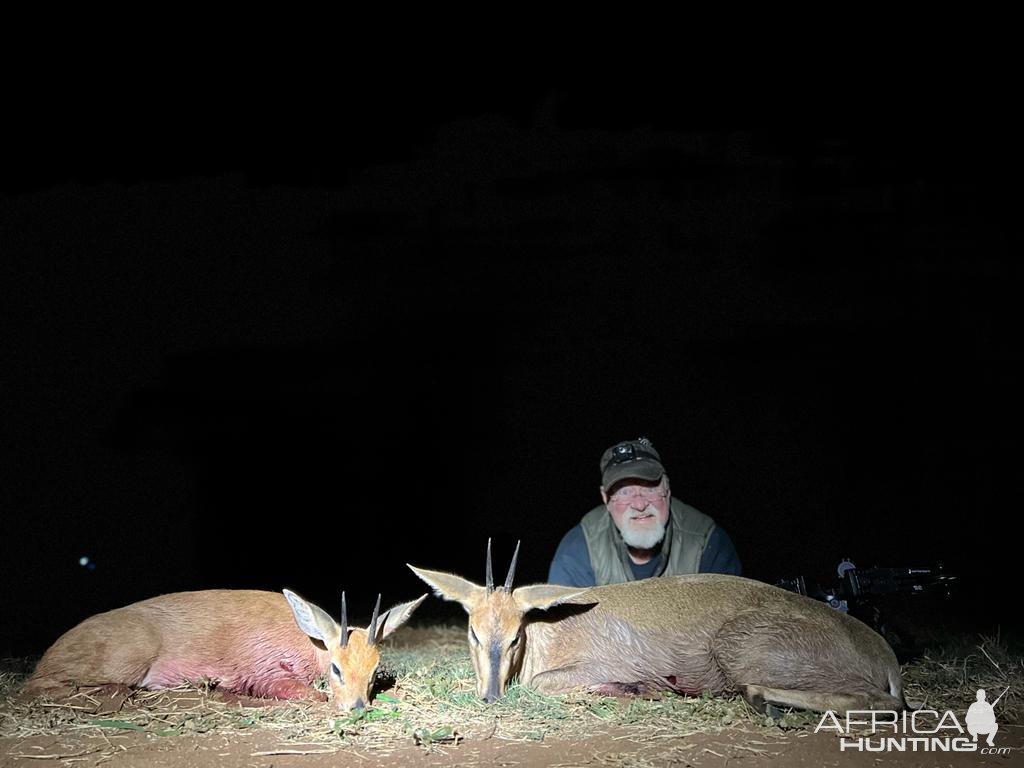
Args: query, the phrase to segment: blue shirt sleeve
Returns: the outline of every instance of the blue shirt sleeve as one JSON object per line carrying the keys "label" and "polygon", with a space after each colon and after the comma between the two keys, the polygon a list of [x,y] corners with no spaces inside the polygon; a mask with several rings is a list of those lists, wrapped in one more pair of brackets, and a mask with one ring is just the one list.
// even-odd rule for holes
{"label": "blue shirt sleeve", "polygon": [[578,524],[567,532],[560,542],[549,569],[548,583],[569,586],[587,587],[596,585],[596,579],[590,561],[589,553],[581,525]]}
{"label": "blue shirt sleeve", "polygon": [[741,575],[741,563],[733,543],[730,538],[722,528],[716,525],[711,534],[701,559],[700,568],[701,572]]}

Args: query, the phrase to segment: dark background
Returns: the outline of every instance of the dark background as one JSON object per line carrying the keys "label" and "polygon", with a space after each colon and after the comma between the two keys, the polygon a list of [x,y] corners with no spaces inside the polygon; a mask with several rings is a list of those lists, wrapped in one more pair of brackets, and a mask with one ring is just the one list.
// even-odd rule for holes
{"label": "dark background", "polygon": [[[517,584],[542,581],[559,538],[598,500],[598,456],[615,441],[647,434],[663,455],[676,495],[719,520],[736,543],[747,576],[768,581],[804,573],[829,575],[843,556],[861,565],[944,565],[962,578],[958,612],[986,631],[1019,623],[1016,601],[1019,434],[1020,130],[981,93],[950,95],[940,88],[908,101],[898,91],[821,113],[811,92],[791,102],[760,102],[748,113],[700,108],[673,90],[545,85],[346,91],[344,100],[299,93],[277,102],[164,93],[143,100],[88,90],[17,121],[6,146],[0,214],[2,317],[2,654],[34,654],[90,613],[169,591],[213,587],[294,589],[334,611],[343,588],[355,618],[366,617],[379,590],[386,606],[426,591],[404,564],[454,571],[481,583],[487,537],[494,537],[496,573],[502,580],[516,539],[523,539]],[[430,599],[419,618],[456,618],[460,609]]]}

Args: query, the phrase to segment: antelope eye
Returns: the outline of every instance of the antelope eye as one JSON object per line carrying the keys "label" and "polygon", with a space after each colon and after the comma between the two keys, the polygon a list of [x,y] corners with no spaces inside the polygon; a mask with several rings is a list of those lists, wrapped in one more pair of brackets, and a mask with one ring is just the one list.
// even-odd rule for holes
{"label": "antelope eye", "polygon": [[331,667],[331,673],[340,683],[344,684],[344,679],[342,673],[340,669],[336,664],[332,662]]}

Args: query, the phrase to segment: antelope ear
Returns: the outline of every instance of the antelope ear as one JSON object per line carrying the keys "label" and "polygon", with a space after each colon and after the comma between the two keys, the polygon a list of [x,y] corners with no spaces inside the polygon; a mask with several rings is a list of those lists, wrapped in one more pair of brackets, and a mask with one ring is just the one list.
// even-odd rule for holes
{"label": "antelope ear", "polygon": [[378,620],[376,641],[378,642],[389,636],[407,621],[415,610],[427,597],[427,592],[418,599],[396,605],[388,609]]}
{"label": "antelope ear", "polygon": [[532,609],[544,610],[553,606],[567,602],[587,591],[588,588],[571,587],[547,584],[537,584],[539,585],[526,586],[515,589],[512,593],[512,598],[524,613]]}
{"label": "antelope ear", "polygon": [[327,612],[315,605],[306,601],[290,590],[284,588],[283,593],[290,605],[296,622],[302,631],[311,637],[320,640],[327,646],[339,642],[340,636],[340,627],[330,616]]}
{"label": "antelope ear", "polygon": [[417,576],[433,588],[435,594],[442,599],[459,602],[469,614],[473,604],[486,594],[486,589],[467,580],[452,574],[416,568],[407,564]]}

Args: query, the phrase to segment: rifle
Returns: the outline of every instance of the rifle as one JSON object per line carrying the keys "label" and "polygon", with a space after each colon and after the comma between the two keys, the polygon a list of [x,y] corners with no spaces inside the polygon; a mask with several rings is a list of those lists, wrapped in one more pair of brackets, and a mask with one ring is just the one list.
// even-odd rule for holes
{"label": "rifle", "polygon": [[885,638],[899,655],[909,652],[910,646],[883,613],[879,604],[886,598],[899,596],[915,598],[926,595],[943,598],[951,597],[957,576],[946,571],[941,564],[928,567],[874,567],[859,569],[849,558],[844,558],[837,567],[837,579],[815,579],[802,575],[777,581],[776,586],[825,602],[833,608],[861,619]]}

